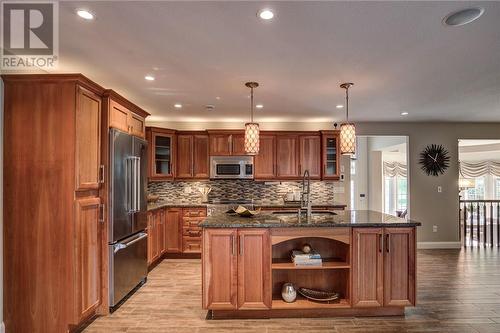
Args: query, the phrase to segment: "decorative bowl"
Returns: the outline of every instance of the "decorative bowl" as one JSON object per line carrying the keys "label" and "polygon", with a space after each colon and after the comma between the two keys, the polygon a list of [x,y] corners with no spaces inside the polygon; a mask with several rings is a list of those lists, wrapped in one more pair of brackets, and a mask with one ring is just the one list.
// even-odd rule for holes
{"label": "decorative bowl", "polygon": [[332,301],[339,300],[340,296],[340,294],[335,292],[328,292],[317,290],[310,289],[306,288],[299,288],[298,291],[299,294],[311,300],[321,302],[327,302]]}

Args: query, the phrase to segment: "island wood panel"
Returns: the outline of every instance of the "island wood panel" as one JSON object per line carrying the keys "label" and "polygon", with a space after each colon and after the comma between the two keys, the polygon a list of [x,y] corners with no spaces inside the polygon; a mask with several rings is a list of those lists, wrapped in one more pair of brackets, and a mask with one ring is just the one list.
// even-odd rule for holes
{"label": "island wood panel", "polygon": [[383,306],[383,292],[384,288],[383,273],[383,255],[382,242],[383,228],[353,228],[353,233],[352,240],[353,244],[352,253],[352,305],[355,307],[378,307]]}
{"label": "island wood panel", "polygon": [[244,144],[245,140],[244,134],[233,134],[231,139],[232,143],[232,155],[246,155]]}
{"label": "island wood panel", "polygon": [[170,208],[166,210],[165,225],[165,241],[166,245],[165,252],[170,253],[182,253],[182,230],[183,232],[181,213],[182,210],[178,208]]}
{"label": "island wood panel", "polygon": [[208,135],[195,134],[193,137],[193,178],[200,179],[209,179],[209,142]]}
{"label": "island wood panel", "polygon": [[321,179],[321,137],[318,135],[308,135],[306,136],[299,136],[299,154],[300,158],[299,167],[299,175],[303,175],[303,173],[308,169],[311,179]]}
{"label": "island wood panel", "polygon": [[154,234],[153,215],[154,212],[148,212],[147,217],[147,235],[148,233],[147,240],[147,262],[149,266],[153,261],[153,246],[154,242],[153,235]]}
{"label": "island wood panel", "polygon": [[400,306],[415,305],[415,248],[415,235],[414,228],[384,228],[385,245],[384,248],[385,253],[384,258],[384,306]]}
{"label": "island wood panel", "polygon": [[202,286],[203,304],[203,309],[218,309],[222,310],[237,309],[237,286],[238,282],[237,265],[237,251],[236,247],[237,229],[205,229],[203,235],[203,248],[202,252],[203,264],[202,276],[203,282]]}
{"label": "island wood panel", "polygon": [[193,136],[189,135],[177,134],[177,159],[176,178],[189,178],[193,177]]}
{"label": "island wood panel", "polygon": [[231,155],[232,151],[232,142],[230,134],[209,134],[210,149],[209,150],[211,156],[226,156]]}
{"label": "island wood panel", "polygon": [[89,317],[99,305],[101,301],[100,295],[101,295],[100,273],[101,265],[101,240],[100,232],[101,228],[99,220],[100,212],[100,198],[86,198],[76,200],[76,219],[75,219],[77,234],[76,253],[77,263],[76,267],[77,271],[77,292],[79,321]]}
{"label": "island wood panel", "polygon": [[308,229],[300,228],[273,228],[271,231],[271,241],[273,245],[294,239],[298,239],[306,237],[311,238],[326,238],[339,241],[346,244],[350,244],[351,240],[351,228],[347,227],[339,227],[337,228],[306,228]]}
{"label": "island wood panel", "polygon": [[254,156],[254,179],[274,179],[276,176],[276,135],[260,135],[260,145],[259,154]]}
{"label": "island wood panel", "polygon": [[299,154],[298,139],[298,135],[290,135],[277,135],[277,174],[277,178],[288,179],[294,179],[300,177],[299,172]]}
{"label": "island wood panel", "polygon": [[6,332],[67,332],[69,323],[75,323],[76,318],[74,237],[75,233],[74,215],[75,163],[74,151],[76,88],[74,82],[48,82],[42,84],[34,80],[30,83],[11,81],[2,76],[4,80],[4,199],[3,203],[4,253],[4,322]]}
{"label": "island wood panel", "polygon": [[101,97],[94,93],[77,85],[77,104],[75,116],[76,134],[75,133],[76,147],[76,190],[98,189],[100,185],[100,156],[101,142],[100,129],[101,119]]}
{"label": "island wood panel", "polygon": [[245,230],[239,229],[238,235],[238,309],[253,309],[270,308],[272,300],[271,289],[271,250],[269,229],[259,229]]}

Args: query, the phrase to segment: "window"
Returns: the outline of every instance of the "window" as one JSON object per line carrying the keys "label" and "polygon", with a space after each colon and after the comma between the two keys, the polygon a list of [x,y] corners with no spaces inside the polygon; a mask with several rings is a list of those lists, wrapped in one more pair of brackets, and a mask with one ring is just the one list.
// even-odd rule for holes
{"label": "window", "polygon": [[407,209],[407,200],[408,196],[407,185],[407,178],[405,177],[395,176],[397,177],[385,177],[384,182],[384,212],[386,213],[395,215],[397,211],[403,211]]}
{"label": "window", "polygon": [[500,199],[500,178],[498,177],[496,177],[495,180],[495,199]]}
{"label": "window", "polygon": [[464,195],[464,199],[467,200],[484,200],[485,198],[485,178],[483,177],[478,177],[476,178],[475,179],[475,187],[473,188],[469,188],[465,191]]}

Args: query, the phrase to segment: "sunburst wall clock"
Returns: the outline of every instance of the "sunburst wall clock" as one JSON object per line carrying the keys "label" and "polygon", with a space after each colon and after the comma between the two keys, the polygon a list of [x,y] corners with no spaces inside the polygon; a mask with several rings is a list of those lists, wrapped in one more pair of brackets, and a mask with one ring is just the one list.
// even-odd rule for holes
{"label": "sunburst wall clock", "polygon": [[438,176],[441,174],[444,174],[445,170],[449,167],[449,163],[450,159],[449,153],[442,145],[432,144],[426,147],[420,154],[420,158],[419,162],[421,165],[421,169],[426,172],[427,175]]}

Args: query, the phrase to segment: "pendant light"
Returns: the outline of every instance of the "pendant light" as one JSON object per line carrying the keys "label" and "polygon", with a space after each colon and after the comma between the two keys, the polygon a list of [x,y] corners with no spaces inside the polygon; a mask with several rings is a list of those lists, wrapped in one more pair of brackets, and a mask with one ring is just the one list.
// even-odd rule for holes
{"label": "pendant light", "polygon": [[346,94],[346,122],[341,124],[340,129],[340,151],[342,155],[354,155],[356,146],[356,138],[355,125],[349,122],[349,97],[348,92],[349,88],[354,84],[352,83],[343,83],[339,86],[345,90]]}
{"label": "pendant light", "polygon": [[245,124],[245,134],[244,147],[246,154],[251,155],[257,155],[259,152],[259,143],[260,145],[259,134],[260,130],[259,128],[259,124],[253,121],[253,107],[254,109],[253,100],[253,89],[258,87],[260,85],[256,82],[247,82],[244,86],[251,88],[251,122]]}

